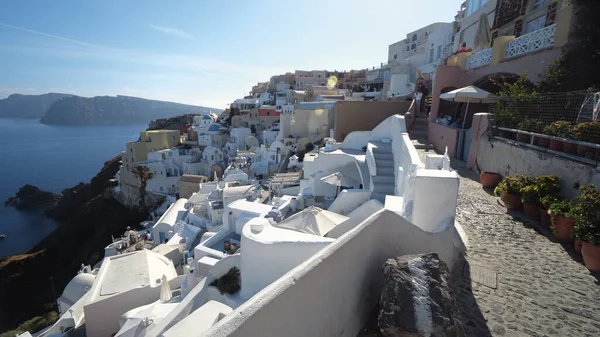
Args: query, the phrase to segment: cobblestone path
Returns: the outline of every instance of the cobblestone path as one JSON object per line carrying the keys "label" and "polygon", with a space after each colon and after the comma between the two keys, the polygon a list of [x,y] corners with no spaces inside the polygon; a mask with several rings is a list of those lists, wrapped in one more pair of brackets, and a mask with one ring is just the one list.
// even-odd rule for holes
{"label": "cobblestone path", "polygon": [[483,190],[478,181],[478,174],[467,170],[462,162],[453,162],[452,167],[461,175],[457,215],[457,219],[468,236],[466,260],[453,270],[452,285],[456,292],[464,325],[470,336],[484,337],[489,336],[600,336],[600,275],[590,273],[585,267],[581,258],[574,251],[572,245],[562,245],[553,241],[550,229],[541,227],[536,221],[526,219],[519,211],[509,215],[490,192]]}

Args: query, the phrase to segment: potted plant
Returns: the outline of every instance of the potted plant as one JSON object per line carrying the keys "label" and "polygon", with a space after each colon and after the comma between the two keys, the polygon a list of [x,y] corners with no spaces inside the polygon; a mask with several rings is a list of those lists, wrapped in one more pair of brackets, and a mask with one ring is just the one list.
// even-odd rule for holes
{"label": "potted plant", "polygon": [[[574,126],[572,133],[572,135],[575,140],[596,144],[600,144],[600,122],[585,122],[583,123],[579,123]],[[595,159],[598,152],[596,148],[578,144],[576,147],[576,152],[578,156],[584,157],[590,159]]]}
{"label": "potted plant", "polygon": [[585,186],[580,187],[580,193],[577,198],[578,204],[575,227],[571,236],[576,240],[575,245],[576,252],[578,249],[578,244],[581,244],[581,252],[586,266],[590,271],[600,272],[600,191],[596,189],[593,183]]}
{"label": "potted plant", "polygon": [[515,210],[520,208],[522,203],[521,200],[520,191],[523,187],[531,184],[533,178],[519,174],[512,176],[507,176],[504,180],[500,182],[495,190],[495,194],[500,196],[505,205],[507,209],[511,210]]}
{"label": "potted plant", "polygon": [[[567,138],[571,137],[572,127],[571,123],[566,121],[556,121],[546,126],[543,131],[547,135],[560,138]],[[555,139],[551,139],[548,148],[555,151],[563,151],[563,141]]]}
{"label": "potted plant", "polygon": [[574,203],[564,200],[560,200],[553,203],[549,206],[549,211],[551,218],[551,227],[553,235],[559,242],[572,242],[571,233],[575,225],[577,210],[576,206]]}
{"label": "potted plant", "polygon": [[501,179],[501,177],[498,173],[482,171],[480,175],[480,182],[483,188],[494,188],[497,186]]}
{"label": "potted plant", "polygon": [[519,191],[523,205],[525,216],[536,219],[540,217],[540,210],[539,205],[540,199],[540,195],[538,186],[534,183],[523,187]]}
{"label": "potted plant", "polygon": [[[522,131],[525,131],[537,133],[541,133],[544,129],[544,125],[541,121],[534,119],[525,119],[521,122],[520,122],[517,128]],[[516,139],[521,142],[530,143],[531,139],[531,136],[521,133],[517,132]],[[539,138],[536,138],[536,143],[539,143]]]}
{"label": "potted plant", "polygon": [[554,196],[550,195],[547,195],[541,198],[540,199],[540,217],[541,225],[544,227],[550,227],[551,225],[551,217],[549,212],[549,208],[552,204],[557,202],[561,200],[560,199]]}

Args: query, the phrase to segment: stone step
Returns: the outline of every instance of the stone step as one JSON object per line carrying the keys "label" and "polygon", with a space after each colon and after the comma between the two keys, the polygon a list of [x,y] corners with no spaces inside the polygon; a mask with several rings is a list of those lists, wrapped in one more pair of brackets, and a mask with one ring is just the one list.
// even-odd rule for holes
{"label": "stone step", "polygon": [[374,156],[376,160],[382,159],[383,160],[393,160],[393,153],[389,152],[381,152],[379,153],[374,153]]}
{"label": "stone step", "polygon": [[387,147],[373,147],[373,153],[376,154],[385,154],[392,153],[392,151],[391,146]]}
{"label": "stone step", "polygon": [[411,139],[422,137],[424,138],[428,135],[428,131],[426,130],[411,130],[411,133],[410,131],[409,135]]}
{"label": "stone step", "polygon": [[385,204],[385,201],[386,195],[381,193],[373,192],[371,194],[371,199],[373,199],[377,200],[383,204]]}
{"label": "stone step", "polygon": [[394,192],[395,188],[394,184],[380,183],[374,183],[374,188],[373,192],[375,193],[379,193],[387,195],[394,195]]}
{"label": "stone step", "polygon": [[394,161],[392,160],[382,160],[377,158],[376,157],[375,162],[377,168],[382,167],[393,167],[394,165]]}
{"label": "stone step", "polygon": [[372,176],[371,178],[374,183],[393,184],[394,184],[394,176],[392,175],[379,175],[375,176]]}
{"label": "stone step", "polygon": [[432,150],[436,147],[435,146],[424,139],[413,139],[412,141],[413,145],[416,149]]}
{"label": "stone step", "polygon": [[392,166],[377,166],[377,170],[376,168],[377,174],[378,176],[382,175],[383,176],[387,175],[394,176],[394,167]]}

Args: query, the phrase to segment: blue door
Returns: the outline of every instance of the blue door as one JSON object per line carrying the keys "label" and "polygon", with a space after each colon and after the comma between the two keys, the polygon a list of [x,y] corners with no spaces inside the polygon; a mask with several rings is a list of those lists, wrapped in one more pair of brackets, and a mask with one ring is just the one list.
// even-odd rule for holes
{"label": "blue door", "polygon": [[162,232],[159,232],[159,242],[160,244],[164,243],[164,242],[166,239],[166,233]]}

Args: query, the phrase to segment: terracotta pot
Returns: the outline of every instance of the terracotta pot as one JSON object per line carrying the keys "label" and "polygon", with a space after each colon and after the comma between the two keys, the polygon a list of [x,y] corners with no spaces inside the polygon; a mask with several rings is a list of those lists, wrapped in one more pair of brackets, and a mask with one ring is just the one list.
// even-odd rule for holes
{"label": "terracotta pot", "polygon": [[587,147],[583,145],[578,145],[580,144],[576,145],[577,153],[577,155],[581,157],[585,157],[585,154],[587,150]]}
{"label": "terracotta pot", "polygon": [[549,143],[548,148],[552,150],[561,152],[563,149],[563,142],[558,140],[550,140]]}
{"label": "terracotta pot", "polygon": [[576,153],[577,155],[577,144],[572,143],[568,142],[563,142],[563,151],[566,153],[575,155]]}
{"label": "terracotta pot", "polygon": [[527,143],[529,144],[531,140],[530,136],[525,134],[520,134],[522,133],[517,132],[516,136],[516,140],[522,142]]}
{"label": "terracotta pot", "polygon": [[537,143],[538,146],[542,147],[547,148],[549,144],[549,139],[545,138],[539,138],[538,142]]}
{"label": "terracotta pot", "polygon": [[536,204],[528,204],[524,203],[523,206],[525,215],[530,218],[537,219],[541,218],[540,217],[540,209],[538,205]]}
{"label": "terracotta pot", "polygon": [[520,209],[520,208],[522,204],[520,196],[506,193],[501,194],[501,199],[504,203],[507,209],[511,210],[515,210]]}
{"label": "terracotta pot", "polygon": [[480,175],[480,181],[483,187],[490,188],[495,188],[498,184],[499,183],[501,178],[499,174],[491,172],[482,172]]}
{"label": "terracotta pot", "polygon": [[552,222],[552,231],[553,235],[558,241],[567,243],[572,242],[571,235],[571,231],[573,230],[575,223],[575,219],[568,218],[564,216],[561,215],[553,217]]}
{"label": "terracotta pot", "polygon": [[577,239],[574,239],[574,249],[577,254],[581,255],[582,253],[582,241]]}
{"label": "terracotta pot", "polygon": [[549,213],[548,210],[544,209],[540,207],[540,217],[541,225],[544,227],[549,227],[551,224],[551,218]]}
{"label": "terracotta pot", "polygon": [[600,247],[591,244],[587,242],[583,242],[581,251],[585,265],[590,271],[596,272],[600,272]]}

